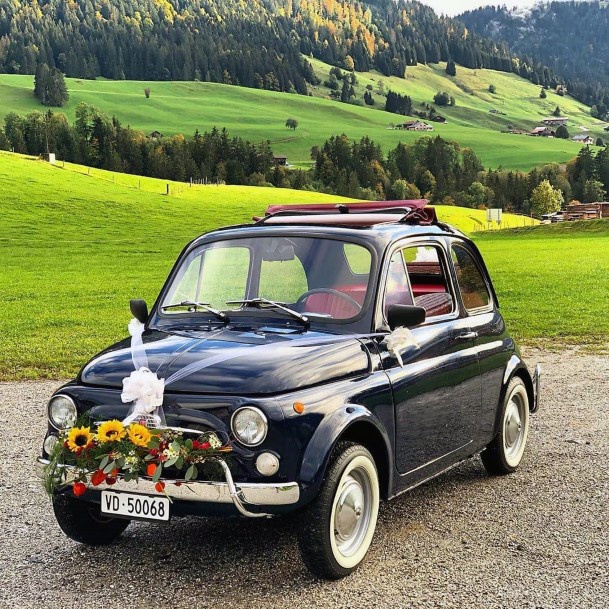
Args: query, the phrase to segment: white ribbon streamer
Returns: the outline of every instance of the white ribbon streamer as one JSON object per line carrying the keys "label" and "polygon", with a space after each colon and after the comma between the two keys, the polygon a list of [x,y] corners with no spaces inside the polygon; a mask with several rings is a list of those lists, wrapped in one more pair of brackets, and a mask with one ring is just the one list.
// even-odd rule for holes
{"label": "white ribbon streamer", "polygon": [[402,368],[404,366],[401,354],[401,352],[411,346],[419,348],[419,345],[416,341],[412,332],[408,328],[400,327],[394,330],[386,337],[384,341],[387,345],[388,351],[394,355]]}

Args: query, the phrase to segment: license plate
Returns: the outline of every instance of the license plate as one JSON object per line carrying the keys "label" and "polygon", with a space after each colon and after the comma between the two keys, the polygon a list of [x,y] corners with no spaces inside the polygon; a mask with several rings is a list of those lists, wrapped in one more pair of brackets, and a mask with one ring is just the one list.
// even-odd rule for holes
{"label": "license plate", "polygon": [[102,491],[101,500],[101,512],[105,514],[126,518],[143,520],[164,521],[169,521],[170,517],[170,503],[168,498],[163,496],[154,496],[111,491]]}

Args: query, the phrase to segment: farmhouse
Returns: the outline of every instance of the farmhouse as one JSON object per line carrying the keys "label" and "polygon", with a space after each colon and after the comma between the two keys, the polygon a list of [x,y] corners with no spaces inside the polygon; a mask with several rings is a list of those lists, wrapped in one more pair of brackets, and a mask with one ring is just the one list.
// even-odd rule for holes
{"label": "farmhouse", "polygon": [[273,158],[274,164],[277,166],[288,166],[288,156],[276,155]]}
{"label": "farmhouse", "polygon": [[546,118],[541,121],[546,125],[552,127],[557,127],[562,125],[567,126],[568,124],[568,117],[549,117],[551,118]]}
{"label": "farmhouse", "polygon": [[555,137],[555,131],[553,131],[548,127],[538,127],[530,131],[528,135],[536,137]]}
{"label": "farmhouse", "polygon": [[591,136],[587,135],[580,134],[580,135],[573,136],[572,141],[582,144],[586,145],[590,145],[594,143],[594,139]]}
{"label": "farmhouse", "polygon": [[609,202],[599,202],[597,203],[583,204],[577,203],[568,205],[564,213],[564,221],[585,220],[594,219],[609,218]]}
{"label": "farmhouse", "polygon": [[398,125],[397,128],[399,129],[411,131],[433,131],[433,126],[429,125],[424,122],[416,120],[408,121]]}

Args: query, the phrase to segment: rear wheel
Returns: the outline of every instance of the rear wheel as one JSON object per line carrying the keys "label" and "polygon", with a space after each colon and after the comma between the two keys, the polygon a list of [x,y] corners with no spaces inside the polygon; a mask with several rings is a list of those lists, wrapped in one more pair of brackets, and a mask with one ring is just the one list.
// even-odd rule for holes
{"label": "rear wheel", "polygon": [[77,542],[92,546],[103,545],[109,545],[121,535],[130,523],[130,520],[108,517],[102,514],[98,505],[77,499],[67,494],[58,494],[53,497],[53,509],[58,523],[63,532],[70,538]]}
{"label": "rear wheel", "polygon": [[528,394],[523,381],[518,377],[514,377],[509,383],[504,400],[502,412],[500,431],[481,454],[482,461],[488,473],[492,475],[503,475],[515,472],[523,457],[529,430],[529,420],[530,412]]}
{"label": "rear wheel", "polygon": [[352,573],[363,560],[370,546],[377,522],[380,496],[378,475],[373,457],[364,446],[350,442],[342,442],[335,449],[319,494],[304,514],[299,543],[303,560],[310,571],[319,578],[338,579]]}

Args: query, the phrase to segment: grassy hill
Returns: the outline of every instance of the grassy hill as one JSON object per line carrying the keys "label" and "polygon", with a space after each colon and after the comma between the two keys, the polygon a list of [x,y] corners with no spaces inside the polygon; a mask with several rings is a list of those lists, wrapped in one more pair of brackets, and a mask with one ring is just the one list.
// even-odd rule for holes
{"label": "grassy hill", "polygon": [[[0,304],[2,311],[0,318],[0,362],[0,379],[45,377],[56,378],[72,374],[89,357],[105,345],[124,336],[129,315],[128,300],[139,296],[153,302],[176,257],[187,242],[199,234],[219,226],[249,221],[270,203],[335,201],[346,200],[339,197],[301,191],[233,186],[189,186],[179,183],[169,183],[170,195],[166,196],[167,181],[107,172],[74,165],[53,166],[29,157],[0,152]],[[440,217],[467,230],[483,226],[484,211],[438,207]],[[505,220],[511,225],[531,223],[529,219],[509,216]]]}
{"label": "grassy hill", "polygon": [[[323,143],[329,136],[342,133],[358,139],[366,135],[379,142],[386,152],[400,141],[413,142],[421,134],[386,129],[388,124],[402,120],[400,116],[383,112],[384,99],[375,94],[377,105],[373,108],[340,103],[327,98],[329,90],[322,86],[315,87],[311,97],[203,82],[151,82],[66,79],[71,100],[64,110],[73,121],[75,107],[82,100],[118,117],[123,123],[146,132],[158,130],[165,135],[180,133],[190,136],[197,129],[203,131],[218,126],[252,141],[271,140],[274,152],[287,155],[291,164],[309,164],[310,147]],[[572,99],[549,92],[546,100],[539,99],[539,87],[512,74],[458,67],[456,78],[446,76],[443,63],[435,66],[408,67],[407,79],[385,78],[375,73],[358,73],[358,98],[361,99],[366,83],[375,86],[380,77],[385,82],[385,88],[410,95],[416,109],[421,109],[421,102],[431,103],[436,91],[446,91],[457,99],[456,107],[439,109],[448,119],[447,125],[434,125],[437,134],[473,148],[487,167],[527,170],[551,162],[563,163],[576,155],[581,146],[569,141],[512,135],[499,133],[509,124],[527,129],[536,125],[558,105],[571,120],[569,127],[572,135],[581,132],[580,127],[588,128],[594,137],[603,134],[602,126],[590,116],[588,108]],[[32,95],[33,77],[18,75],[0,75],[0,119],[11,110],[20,113],[44,109]],[[315,69],[324,80],[328,76],[329,65],[312,59]],[[284,123],[288,117],[295,117],[300,122],[296,131],[287,130]],[[496,85],[497,93],[492,96],[488,91],[489,84]],[[151,87],[151,99],[144,97],[144,87]],[[497,110],[505,114],[494,114],[489,110]]]}

